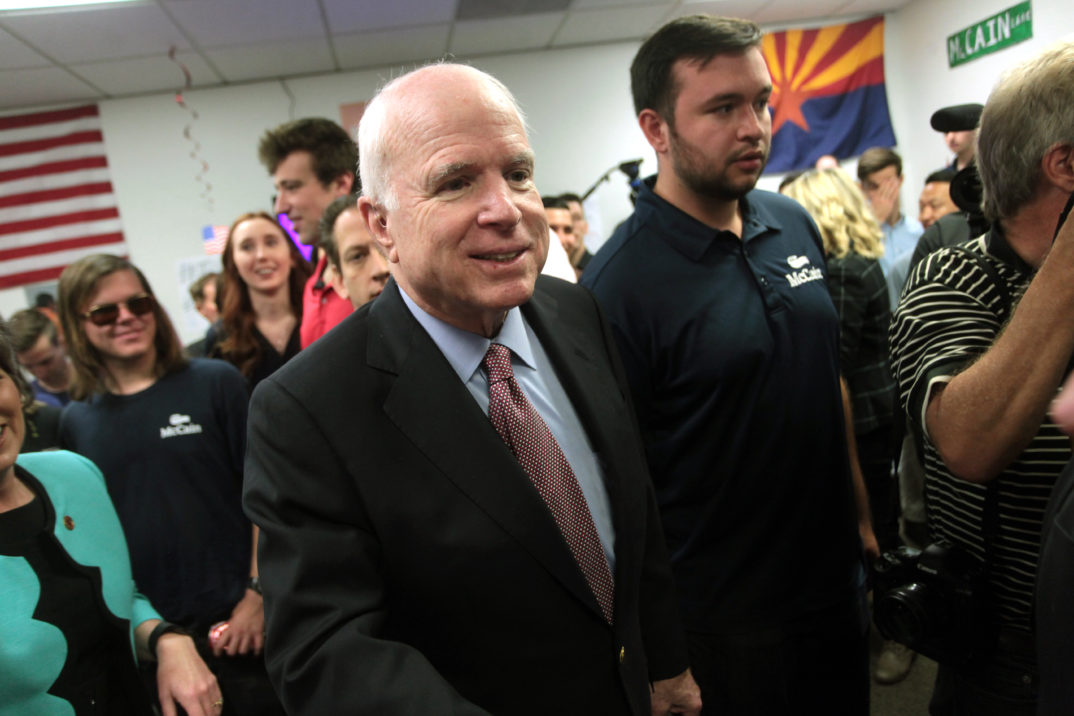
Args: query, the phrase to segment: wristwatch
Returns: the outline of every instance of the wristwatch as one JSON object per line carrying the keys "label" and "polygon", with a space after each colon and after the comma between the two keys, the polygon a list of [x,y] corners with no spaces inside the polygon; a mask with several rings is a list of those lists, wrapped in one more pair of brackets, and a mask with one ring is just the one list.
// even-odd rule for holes
{"label": "wristwatch", "polygon": [[251,576],[248,581],[246,587],[259,595],[263,594],[260,580],[258,576]]}
{"label": "wristwatch", "polygon": [[154,628],[149,635],[147,641],[147,647],[150,654],[156,657],[156,650],[160,637],[167,633],[174,633],[187,636],[191,636],[191,632],[185,628],[167,621],[161,620]]}

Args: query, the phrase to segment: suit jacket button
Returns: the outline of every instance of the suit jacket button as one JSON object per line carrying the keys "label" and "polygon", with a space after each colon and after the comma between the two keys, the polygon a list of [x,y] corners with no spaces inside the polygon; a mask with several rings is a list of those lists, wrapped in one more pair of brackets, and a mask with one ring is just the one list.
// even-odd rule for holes
{"label": "suit jacket button", "polygon": [[619,653],[619,662],[623,664],[625,657],[625,646],[621,646]]}

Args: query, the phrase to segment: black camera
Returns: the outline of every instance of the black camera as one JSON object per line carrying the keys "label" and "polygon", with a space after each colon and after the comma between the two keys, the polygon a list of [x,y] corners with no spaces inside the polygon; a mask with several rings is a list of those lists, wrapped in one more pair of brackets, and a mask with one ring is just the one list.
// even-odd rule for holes
{"label": "black camera", "polygon": [[970,665],[994,649],[996,636],[994,610],[983,563],[961,548],[942,541],[929,545],[922,551],[904,547],[882,554],[873,567],[874,622],[885,639],[897,641],[938,662],[954,666]]}

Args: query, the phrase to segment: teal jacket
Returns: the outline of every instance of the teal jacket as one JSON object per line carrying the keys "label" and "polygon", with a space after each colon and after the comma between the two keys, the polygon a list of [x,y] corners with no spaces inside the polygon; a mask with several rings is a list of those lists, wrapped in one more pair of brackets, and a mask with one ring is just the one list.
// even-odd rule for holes
{"label": "teal jacket", "polygon": [[[130,623],[132,654],[134,628],[146,620],[161,618],[145,598],[136,591],[131,572],[125,537],[105,487],[103,476],[92,462],[74,453],[60,451],[22,454],[16,459],[23,479],[27,473],[43,487],[51,506],[47,511],[53,524],[48,525],[59,544],[76,563],[88,569],[99,568],[101,576],[101,602],[113,615]],[[31,619],[41,592],[36,575],[23,558],[0,555],[0,715],[67,715],[75,713],[69,703],[46,693],[61,671],[66,657],[66,642],[63,634],[53,625]]]}

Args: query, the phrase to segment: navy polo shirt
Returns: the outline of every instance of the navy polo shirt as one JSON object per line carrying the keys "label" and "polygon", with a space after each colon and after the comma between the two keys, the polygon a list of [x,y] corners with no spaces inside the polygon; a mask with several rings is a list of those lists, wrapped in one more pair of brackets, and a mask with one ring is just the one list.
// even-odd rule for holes
{"label": "navy polo shirt", "polygon": [[742,199],[743,238],[707,227],[653,193],[651,177],[640,190],[634,215],[621,225],[589,265],[581,281],[595,293],[611,323],[631,386],[688,630],[720,632],[783,625],[817,610],[853,601],[860,554],[848,464],[839,383],[838,318],[829,295],[820,237],[810,217],[796,202],[776,194],[754,190]]}

